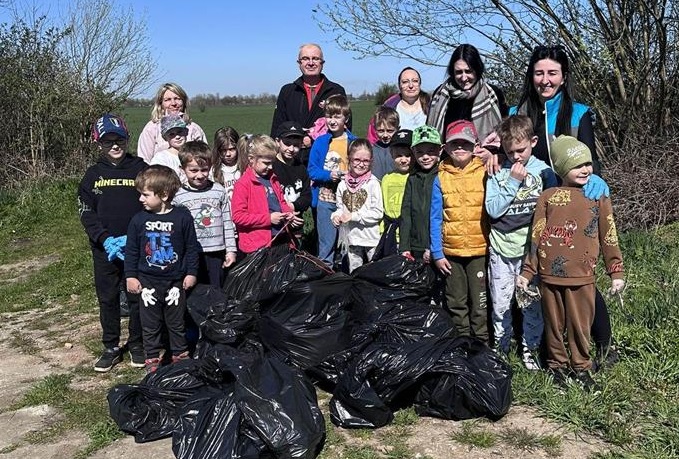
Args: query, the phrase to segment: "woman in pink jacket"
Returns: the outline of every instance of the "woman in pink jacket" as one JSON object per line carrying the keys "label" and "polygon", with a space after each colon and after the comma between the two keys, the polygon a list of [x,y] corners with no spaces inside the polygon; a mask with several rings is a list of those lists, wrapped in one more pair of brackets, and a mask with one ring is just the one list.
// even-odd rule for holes
{"label": "woman in pink jacket", "polygon": [[177,114],[181,114],[186,122],[188,130],[187,141],[200,140],[207,143],[207,139],[203,130],[199,125],[191,121],[188,112],[188,97],[185,91],[176,83],[164,83],[159,89],[156,95],[151,119],[144,127],[138,140],[137,149],[137,155],[149,164],[155,154],[160,151],[168,149],[169,145],[165,139],[161,136],[160,129],[160,120],[164,115]]}

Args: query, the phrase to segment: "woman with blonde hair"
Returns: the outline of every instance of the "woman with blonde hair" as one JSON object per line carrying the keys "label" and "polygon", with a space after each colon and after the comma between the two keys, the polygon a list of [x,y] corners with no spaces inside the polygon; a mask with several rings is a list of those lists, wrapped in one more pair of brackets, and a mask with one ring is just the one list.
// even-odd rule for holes
{"label": "woman with blonde hair", "polygon": [[137,156],[149,163],[155,154],[160,151],[168,149],[169,145],[165,139],[161,136],[160,127],[160,121],[163,116],[174,114],[181,114],[188,128],[188,132],[187,141],[200,140],[207,143],[207,139],[203,130],[199,125],[191,121],[188,111],[189,100],[185,91],[177,83],[164,83],[158,90],[155,99],[154,106],[151,112],[152,118],[144,127],[139,137],[137,147]]}

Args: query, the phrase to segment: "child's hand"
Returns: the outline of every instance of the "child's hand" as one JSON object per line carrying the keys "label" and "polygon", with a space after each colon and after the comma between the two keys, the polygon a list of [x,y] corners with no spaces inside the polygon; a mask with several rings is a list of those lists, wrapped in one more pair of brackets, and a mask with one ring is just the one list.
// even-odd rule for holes
{"label": "child's hand", "polygon": [[427,248],[424,252],[423,257],[423,262],[428,264],[429,263],[431,262],[431,251],[428,249]]}
{"label": "child's hand", "polygon": [[405,251],[400,254],[408,259],[408,260],[413,261],[415,260],[410,251]]}
{"label": "child's hand", "polygon": [[140,294],[142,289],[142,286],[140,282],[137,278],[127,278],[126,281],[126,288],[129,293],[134,294]]}
{"label": "child's hand", "polygon": [[291,221],[291,227],[296,228],[302,227],[304,223],[304,219],[303,218],[299,216],[300,211],[295,211],[297,212],[291,212],[289,218],[290,223]]}
{"label": "child's hand", "polygon": [[339,219],[341,224],[351,221],[351,213],[345,211],[340,215]]}
{"label": "child's hand", "polygon": [[609,294],[612,295],[621,294],[624,289],[625,285],[625,281],[622,279],[615,279],[613,280],[612,281],[612,285],[609,291]]}
{"label": "child's hand", "polygon": [[223,268],[227,268],[234,264],[236,261],[236,253],[232,252],[227,252],[225,256],[225,260],[223,263]]}
{"label": "child's hand", "polygon": [[529,282],[528,279],[520,275],[518,275],[516,279],[516,288],[520,289],[525,292],[526,291],[528,291]]}
{"label": "child's hand", "polygon": [[184,278],[182,286],[184,290],[188,290],[195,286],[197,282],[197,280],[196,276],[192,275],[188,275]]}
{"label": "child's hand", "polygon": [[272,225],[278,225],[284,221],[286,217],[286,213],[278,212],[272,212],[270,215],[270,220]]}
{"label": "child's hand", "polygon": [[331,179],[333,182],[337,182],[341,180],[343,176],[343,172],[339,170],[334,170],[332,171],[331,172]]}
{"label": "child's hand", "polygon": [[439,259],[434,262],[436,267],[446,276],[450,275],[453,272],[451,271],[452,267],[449,261],[444,257],[444,258]]}
{"label": "child's hand", "polygon": [[520,182],[524,182],[523,181],[527,175],[527,172],[524,165],[520,162],[515,162],[512,166],[510,172],[510,176]]}

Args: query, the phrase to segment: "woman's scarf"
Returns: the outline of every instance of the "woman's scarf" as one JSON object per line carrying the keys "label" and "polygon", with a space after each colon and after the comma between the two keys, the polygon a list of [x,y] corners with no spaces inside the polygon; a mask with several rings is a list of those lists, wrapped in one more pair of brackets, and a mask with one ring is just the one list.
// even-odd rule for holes
{"label": "woman's scarf", "polygon": [[484,139],[493,132],[502,119],[498,99],[494,90],[481,78],[470,90],[466,91],[456,88],[451,80],[447,81],[436,90],[433,96],[429,113],[426,123],[434,127],[445,136],[445,116],[450,99],[465,100],[473,99],[472,113],[471,117],[480,139]]}
{"label": "woman's scarf", "polygon": [[350,172],[344,175],[344,179],[346,183],[347,189],[352,193],[356,193],[363,185],[369,181],[372,176],[371,172],[369,171],[364,174],[358,177],[353,177]]}

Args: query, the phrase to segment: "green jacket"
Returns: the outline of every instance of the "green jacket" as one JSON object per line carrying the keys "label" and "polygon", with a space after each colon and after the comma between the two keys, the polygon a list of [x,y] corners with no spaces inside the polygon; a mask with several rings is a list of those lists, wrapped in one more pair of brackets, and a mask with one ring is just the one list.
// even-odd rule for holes
{"label": "green jacket", "polygon": [[401,212],[400,240],[399,251],[420,252],[430,249],[429,222],[432,187],[439,168],[435,165],[430,171],[424,171],[418,168],[410,174],[406,183]]}

